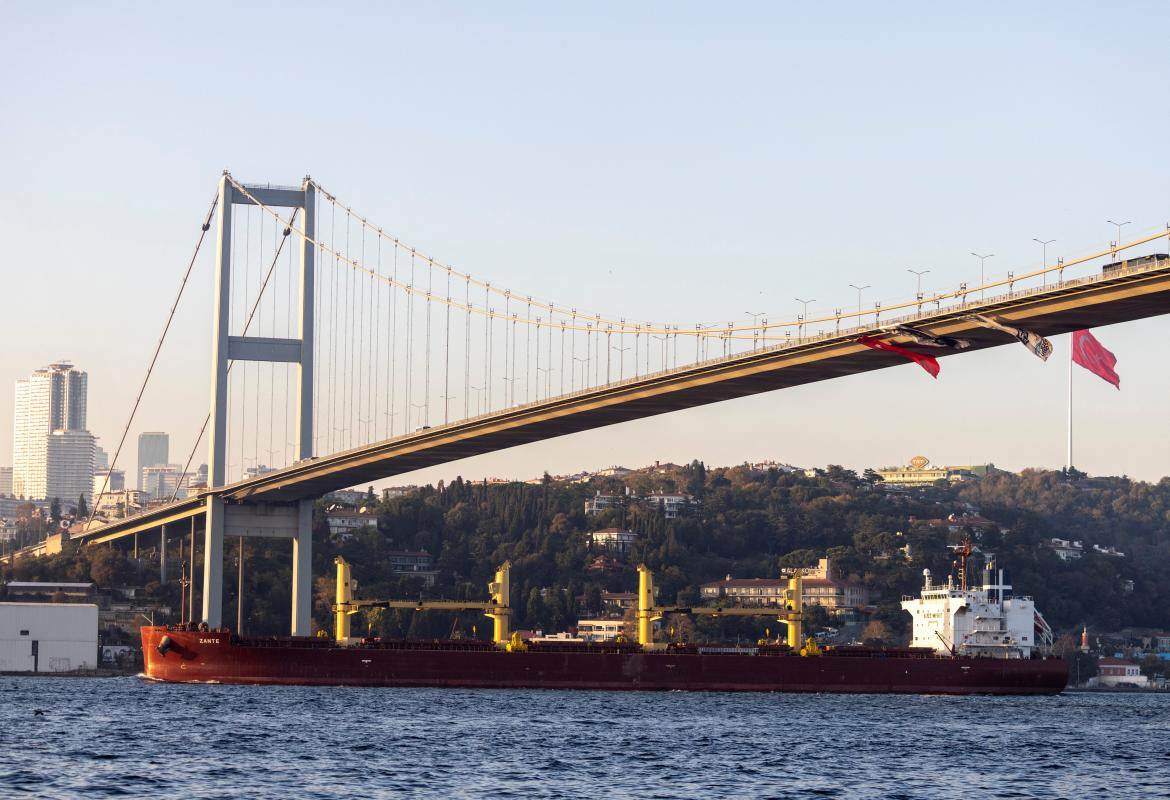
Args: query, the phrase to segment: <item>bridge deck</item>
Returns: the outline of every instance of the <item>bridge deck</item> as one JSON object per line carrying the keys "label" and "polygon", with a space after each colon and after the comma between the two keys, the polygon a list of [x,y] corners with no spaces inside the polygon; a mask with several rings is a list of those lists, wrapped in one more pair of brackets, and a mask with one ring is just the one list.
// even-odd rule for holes
{"label": "bridge deck", "polygon": [[[444,426],[427,429],[351,450],[313,459],[217,489],[229,502],[285,503],[488,452],[668,412],[903,364],[903,358],[856,344],[857,336],[882,332],[875,328],[860,328],[724,358],[509,409]],[[920,347],[895,334],[887,340],[939,357],[1015,343],[1008,335],[983,327],[969,318],[973,312],[987,313],[1047,336],[1170,313],[1170,268],[1137,268],[1071,281],[1045,289],[1031,290],[882,323],[904,322],[932,333],[962,336],[973,341],[970,350],[954,351]],[[203,497],[192,498],[96,529],[83,536],[89,542],[110,541],[203,513]]]}

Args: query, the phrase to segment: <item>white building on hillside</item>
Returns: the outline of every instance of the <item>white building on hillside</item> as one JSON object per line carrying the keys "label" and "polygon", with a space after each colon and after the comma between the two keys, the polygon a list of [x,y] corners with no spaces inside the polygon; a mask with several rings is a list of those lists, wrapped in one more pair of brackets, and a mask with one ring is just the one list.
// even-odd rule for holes
{"label": "white building on hillside", "polygon": [[639,538],[638,534],[617,528],[608,528],[586,534],[589,538],[590,543],[596,548],[603,549],[624,554],[633,549]]}

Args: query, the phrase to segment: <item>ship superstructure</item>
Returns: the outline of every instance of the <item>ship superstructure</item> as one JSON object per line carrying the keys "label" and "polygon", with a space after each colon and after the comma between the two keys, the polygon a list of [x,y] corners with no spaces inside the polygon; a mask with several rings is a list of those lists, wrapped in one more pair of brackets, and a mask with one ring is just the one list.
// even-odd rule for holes
{"label": "ship superstructure", "polygon": [[918,597],[904,596],[901,605],[913,618],[911,648],[930,648],[939,653],[1007,659],[1028,659],[1034,651],[1046,652],[1052,646],[1052,631],[1030,597],[1014,595],[1005,570],[996,568],[994,561],[989,561],[983,571],[983,584],[978,587],[968,587],[966,577],[966,557],[969,551],[964,556],[959,581],[950,575],[944,583],[933,583],[930,570],[924,570],[924,585]]}

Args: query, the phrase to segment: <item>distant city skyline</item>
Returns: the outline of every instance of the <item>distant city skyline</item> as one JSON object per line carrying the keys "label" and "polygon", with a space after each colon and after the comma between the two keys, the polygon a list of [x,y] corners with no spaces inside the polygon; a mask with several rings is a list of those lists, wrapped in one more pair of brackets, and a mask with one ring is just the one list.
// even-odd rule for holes
{"label": "distant city skyline", "polygon": [[[0,380],[12,381],[66,354],[90,374],[89,426],[112,455],[221,170],[229,166],[241,179],[294,185],[311,172],[391,233],[496,284],[629,318],[709,321],[822,314],[861,301],[868,306],[978,282],[1107,247],[1111,241],[1165,229],[1170,210],[1160,188],[1170,176],[1159,137],[1170,111],[1147,101],[1161,92],[1167,66],[1156,48],[1113,48],[1101,59],[1100,30],[1170,23],[1170,7],[1091,8],[1042,3],[1013,11],[1010,27],[991,9],[912,4],[903,7],[797,8],[748,3],[730,17],[694,5],[510,10],[462,8],[458,27],[440,7],[369,8],[359,31],[338,14],[319,14],[313,67],[297,68],[299,92],[354,111],[344,127],[329,116],[271,102],[271,88],[206,55],[203,41],[270,61],[286,54],[281,42],[302,33],[296,15],[274,20],[258,8],[232,8],[230,25],[212,15],[189,20],[161,7],[121,16],[75,7],[69,27],[34,7],[14,7],[0,36],[0,61],[11,75],[10,119],[0,135],[18,191],[0,199],[6,225],[5,285],[20,291],[0,322],[7,347]],[[1064,464],[1068,337],[1059,336],[1048,364],[1010,346],[945,360],[937,382],[910,365],[582,433],[380,482],[534,475],[657,459],[728,464],[769,459],[810,466],[836,462],[855,469],[901,462],[921,451],[943,463],[1058,468]],[[1166,316],[1094,331],[1119,360],[1120,392],[1081,370],[1073,375],[1078,469],[1157,480],[1168,474],[1170,377],[1158,346],[1170,333]],[[168,431],[176,460],[185,463],[209,408],[211,276],[207,259],[199,262],[117,466],[136,476],[132,442],[143,431]],[[0,392],[0,419],[11,419],[13,396]],[[9,437],[0,437],[0,465],[13,461]],[[59,57],[43,59],[43,41],[56,41]],[[1137,109],[1123,125],[1113,121],[1120,108]],[[259,40],[247,34],[261,24],[272,34]],[[206,461],[206,441],[196,451],[192,466]],[[226,115],[247,123],[210,125]]]}

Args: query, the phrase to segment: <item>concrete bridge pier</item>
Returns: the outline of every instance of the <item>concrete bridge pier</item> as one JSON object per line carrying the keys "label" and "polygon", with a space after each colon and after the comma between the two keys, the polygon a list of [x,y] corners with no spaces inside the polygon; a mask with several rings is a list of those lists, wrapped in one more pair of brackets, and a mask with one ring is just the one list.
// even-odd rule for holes
{"label": "concrete bridge pier", "polygon": [[160,528],[159,554],[160,579],[160,583],[166,584],[167,576],[167,525],[163,524]]}
{"label": "concrete bridge pier", "polygon": [[226,509],[222,497],[210,496],[207,500],[204,536],[204,565],[202,602],[203,600],[202,619],[210,628],[217,628],[222,625],[223,573],[223,550]]}
{"label": "concrete bridge pier", "polygon": [[300,500],[297,506],[297,527],[293,539],[292,612],[291,633],[295,636],[311,636],[312,600],[312,524],[313,500]]}
{"label": "concrete bridge pier", "polygon": [[311,636],[312,596],[312,524],[313,500],[303,500],[289,504],[236,503],[228,504],[218,497],[208,497],[206,514],[207,524],[204,535],[203,620],[212,628],[222,627],[224,543],[225,538],[291,539],[293,565],[292,576],[291,633],[296,636]]}

